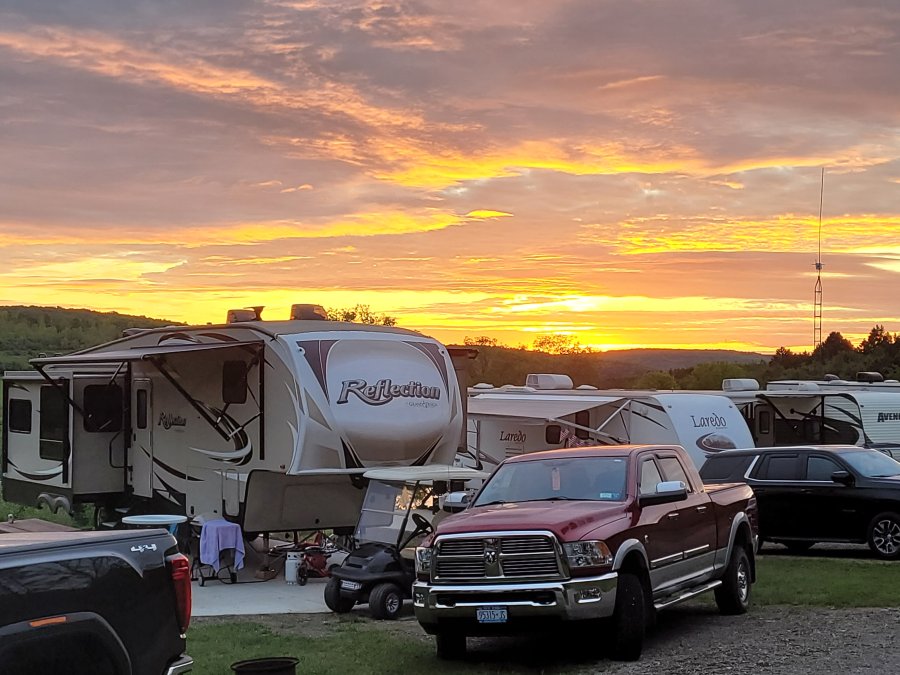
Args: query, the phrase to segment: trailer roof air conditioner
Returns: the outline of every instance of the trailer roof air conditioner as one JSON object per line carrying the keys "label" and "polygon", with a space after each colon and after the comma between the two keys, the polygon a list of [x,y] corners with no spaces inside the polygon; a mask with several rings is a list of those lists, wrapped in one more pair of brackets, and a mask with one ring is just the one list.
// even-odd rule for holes
{"label": "trailer roof air conditioner", "polygon": [[314,304],[295,304],[291,306],[291,320],[328,320],[328,316],[326,311],[322,306]]}

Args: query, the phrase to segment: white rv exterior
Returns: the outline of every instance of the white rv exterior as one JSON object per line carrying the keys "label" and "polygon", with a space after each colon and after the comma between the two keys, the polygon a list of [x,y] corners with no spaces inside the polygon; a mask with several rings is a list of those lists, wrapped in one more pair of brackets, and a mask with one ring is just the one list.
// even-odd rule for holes
{"label": "white rv exterior", "polygon": [[363,495],[357,476],[372,467],[452,463],[460,443],[464,413],[453,362],[447,348],[429,337],[403,329],[313,320],[271,321],[254,320],[215,326],[177,327],[148,330],[74,354],[32,360],[38,371],[5,372],[2,481],[6,498],[24,503],[98,504],[107,510],[219,515],[237,520],[249,531],[313,529],[354,525]]}
{"label": "white rv exterior", "polygon": [[889,382],[872,384],[841,381],[803,381],[773,382],[761,391],[755,381],[750,380],[744,389],[723,382],[724,393],[739,407],[747,422],[757,446],[812,444],[852,444],[871,447],[883,444],[900,445],[900,390]]}
{"label": "white rv exterior", "polygon": [[528,376],[532,383],[539,377],[558,389],[539,389],[532,386],[469,390],[468,405],[466,464],[489,470],[506,457],[539,450],[573,445],[669,443],[683,445],[699,468],[708,455],[724,449],[753,447],[753,441],[746,423],[733,402],[721,395],[675,392],[574,389],[557,375]]}

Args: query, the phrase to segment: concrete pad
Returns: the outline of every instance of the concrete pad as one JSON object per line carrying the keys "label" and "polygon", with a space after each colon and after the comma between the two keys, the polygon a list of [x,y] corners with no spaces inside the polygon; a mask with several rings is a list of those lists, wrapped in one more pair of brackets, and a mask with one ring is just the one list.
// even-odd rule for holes
{"label": "concrete pad", "polygon": [[331,613],[324,602],[323,593],[327,579],[310,579],[305,586],[286,584],[282,575],[266,581],[252,580],[240,580],[235,584],[227,584],[216,581],[208,581],[201,587],[197,581],[192,584],[192,616],[256,615],[265,614],[318,613]]}
{"label": "concrete pad", "polygon": [[[262,540],[246,545],[245,567],[237,572],[237,583],[226,583],[215,579],[205,581],[202,587],[198,581],[192,582],[192,616],[216,616],[305,613],[331,613],[324,602],[324,588],[329,578],[310,577],[306,585],[287,584],[284,577],[284,559],[271,560],[262,549]],[[279,572],[274,578],[263,580],[256,578],[256,571],[268,564]],[[338,553],[328,560],[340,563],[346,554]],[[284,542],[272,541],[277,544]]]}

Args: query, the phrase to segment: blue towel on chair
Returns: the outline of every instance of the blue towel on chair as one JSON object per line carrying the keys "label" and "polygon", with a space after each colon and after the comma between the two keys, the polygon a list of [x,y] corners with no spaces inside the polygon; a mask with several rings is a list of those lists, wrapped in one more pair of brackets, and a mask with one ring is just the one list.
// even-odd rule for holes
{"label": "blue towel on chair", "polygon": [[201,563],[212,566],[217,574],[220,567],[220,554],[223,550],[234,549],[234,570],[243,569],[245,551],[242,533],[239,525],[222,519],[206,521],[202,526],[200,540],[200,559]]}

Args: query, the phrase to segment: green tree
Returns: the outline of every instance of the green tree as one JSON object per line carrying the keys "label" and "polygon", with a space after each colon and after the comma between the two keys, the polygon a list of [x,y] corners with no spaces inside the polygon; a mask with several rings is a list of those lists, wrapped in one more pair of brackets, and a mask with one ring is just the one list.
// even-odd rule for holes
{"label": "green tree", "polygon": [[654,389],[661,390],[676,389],[678,386],[678,382],[672,373],[661,371],[651,371],[642,375],[635,380],[632,386],[637,389]]}
{"label": "green tree", "polygon": [[815,347],[812,357],[822,361],[826,361],[843,354],[851,353],[855,351],[850,341],[844,338],[840,332],[831,332],[823,342]]}
{"label": "green tree", "polygon": [[747,370],[743,365],[726,362],[709,362],[696,365],[691,372],[683,381],[684,388],[694,390],[721,390],[723,379],[747,377]]}
{"label": "green tree", "polygon": [[557,333],[540,336],[533,341],[533,350],[550,354],[576,354],[590,351],[580,345],[576,339],[572,336],[566,334]]}
{"label": "green tree", "polygon": [[369,305],[359,304],[349,308],[341,308],[325,309],[329,320],[336,321],[361,323],[371,325],[395,326],[397,322],[396,317],[381,313],[376,313],[371,310]]}

